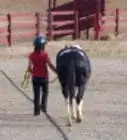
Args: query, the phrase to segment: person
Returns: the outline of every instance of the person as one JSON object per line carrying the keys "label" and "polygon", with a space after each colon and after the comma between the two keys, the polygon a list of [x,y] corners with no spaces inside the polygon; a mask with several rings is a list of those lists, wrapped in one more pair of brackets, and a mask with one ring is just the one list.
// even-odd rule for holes
{"label": "person", "polygon": [[[47,66],[49,66],[51,70],[55,72],[56,74],[56,69],[54,65],[52,63],[47,52],[45,51],[45,47],[47,43],[47,39],[45,37],[41,36],[37,36],[34,40],[34,51],[29,54],[28,59],[28,66],[27,70],[31,72],[32,77],[32,81],[34,96],[34,114],[35,116],[40,115],[40,111],[44,112],[45,113],[47,112],[47,108],[48,92],[48,70]],[[41,97],[41,101],[40,103],[40,99]],[[41,93],[42,90],[42,95]]]}

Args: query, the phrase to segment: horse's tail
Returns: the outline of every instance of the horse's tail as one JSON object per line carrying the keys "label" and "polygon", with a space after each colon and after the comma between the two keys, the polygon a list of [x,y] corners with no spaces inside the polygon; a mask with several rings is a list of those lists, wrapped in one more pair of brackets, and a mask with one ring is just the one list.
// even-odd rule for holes
{"label": "horse's tail", "polygon": [[75,65],[73,59],[71,60],[70,61],[68,68],[68,85],[73,84],[75,84]]}
{"label": "horse's tail", "polygon": [[68,81],[67,79],[68,83],[67,86],[68,84],[68,88],[70,95],[69,93],[70,98],[70,102],[72,105],[72,99],[74,98],[75,94],[75,85],[76,81],[75,70],[75,64],[73,59],[71,59],[71,60],[68,67]]}

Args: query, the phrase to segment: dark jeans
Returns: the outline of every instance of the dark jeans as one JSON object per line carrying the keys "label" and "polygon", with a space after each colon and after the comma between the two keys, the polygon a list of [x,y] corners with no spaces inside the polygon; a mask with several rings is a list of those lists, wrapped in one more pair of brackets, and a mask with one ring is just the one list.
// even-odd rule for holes
{"label": "dark jeans", "polygon": [[40,110],[41,108],[43,112],[46,112],[47,106],[48,91],[48,79],[44,78],[37,77],[33,77],[32,79],[33,85],[34,99],[34,114],[36,115],[40,114]]}

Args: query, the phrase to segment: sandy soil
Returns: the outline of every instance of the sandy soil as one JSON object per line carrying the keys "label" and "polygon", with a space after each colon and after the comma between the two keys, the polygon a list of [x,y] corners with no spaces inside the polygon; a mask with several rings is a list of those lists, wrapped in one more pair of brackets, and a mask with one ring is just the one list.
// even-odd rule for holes
{"label": "sandy soil", "polygon": [[[112,140],[127,140],[127,98],[126,94],[127,88],[126,84],[127,68],[127,56],[126,58],[127,51],[126,46],[127,42],[99,42],[101,43],[93,42],[70,42],[63,41],[59,42],[49,42],[47,49],[53,61],[55,60],[55,56],[57,51],[64,46],[64,43],[72,44],[77,43],[81,44],[87,52],[91,60],[92,66],[92,75],[85,94],[84,99],[84,118],[82,123],[80,124],[73,123],[72,131],[70,132],[66,126],[66,119],[67,115],[63,97],[61,93],[60,88],[58,81],[55,82],[50,85],[50,91],[48,107],[49,113],[57,123],[52,123],[51,118],[42,115],[36,118],[32,116],[33,110],[33,106],[30,100],[26,99],[23,92],[17,90],[15,86],[11,84],[7,78],[1,73],[0,76],[0,139],[11,140],[29,140],[27,139],[36,140],[54,140],[58,139],[71,140]],[[23,79],[24,71],[26,67],[27,63],[26,55],[32,50],[31,44],[23,44],[13,46],[13,49],[4,48],[0,48],[1,55],[0,66],[19,88],[21,88],[21,83]],[[25,95],[32,99],[33,98],[31,83],[25,91]],[[56,77],[53,73],[50,73],[50,80]]]}
{"label": "sandy soil", "polygon": [[[50,42],[47,47],[47,51],[48,51],[53,61],[55,61],[56,52],[66,44],[80,44],[88,54],[91,60],[92,66],[92,75],[85,94],[84,99],[84,118],[82,123],[78,124],[74,123],[72,131],[69,131],[66,125],[66,119],[67,115],[63,97],[62,97],[58,81],[57,81],[50,85],[50,91],[48,109],[51,118],[42,114],[36,118],[32,116],[33,110],[33,105],[29,99],[33,99],[33,96],[31,84],[29,86],[26,90],[19,90],[21,87],[21,83],[23,79],[24,71],[27,65],[27,61],[26,57],[32,49],[32,43],[20,43],[9,48],[5,46],[0,47],[0,69],[3,69],[6,73],[13,81],[18,87],[18,91],[13,83],[12,85],[9,80],[1,72],[0,75],[0,139],[7,140],[29,140],[27,139],[36,140],[57,140],[55,139],[63,140],[109,140],[127,140],[127,98],[126,94],[127,88],[126,84],[127,68],[127,44],[126,40],[122,41],[124,37],[120,35],[119,39],[114,40],[105,42],[79,41],[71,42],[73,41],[66,41]],[[44,12],[47,6],[47,0],[5,0],[0,2],[0,13],[17,12],[32,12],[39,11]],[[107,7],[112,8],[127,8],[127,0],[107,0]],[[56,77],[53,73],[50,73],[50,80]]]}
{"label": "sandy soil", "polygon": [[[18,11],[19,12],[33,12],[37,11],[41,12],[45,11],[48,5],[48,0],[3,0],[5,1],[0,1],[0,13],[16,12]],[[106,8],[114,9],[113,8],[127,9],[127,1],[125,0],[106,0]],[[57,0],[57,4],[60,5],[58,4],[64,3],[72,0]]]}

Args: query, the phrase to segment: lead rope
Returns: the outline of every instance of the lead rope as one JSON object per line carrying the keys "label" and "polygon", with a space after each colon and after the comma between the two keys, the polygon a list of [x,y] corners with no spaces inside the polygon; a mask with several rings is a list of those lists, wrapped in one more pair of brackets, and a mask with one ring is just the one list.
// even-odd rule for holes
{"label": "lead rope", "polygon": [[[29,73],[26,69],[24,76],[24,78],[21,84],[21,87],[24,89],[26,89],[28,86],[30,82],[31,75],[30,72]],[[58,78],[59,77],[55,77],[55,78],[48,82],[51,84],[53,84]],[[5,74],[5,71],[4,70],[0,70],[0,72]]]}
{"label": "lead rope", "polygon": [[[28,73],[27,69],[24,75],[24,78],[21,84],[21,87],[24,89],[26,89],[28,86],[30,82],[31,75],[29,71]],[[56,77],[50,81],[47,81],[51,84],[52,84],[59,78],[57,77]]]}
{"label": "lead rope", "polygon": [[51,84],[55,82],[58,78],[59,77],[55,77],[55,78],[48,82]]}

